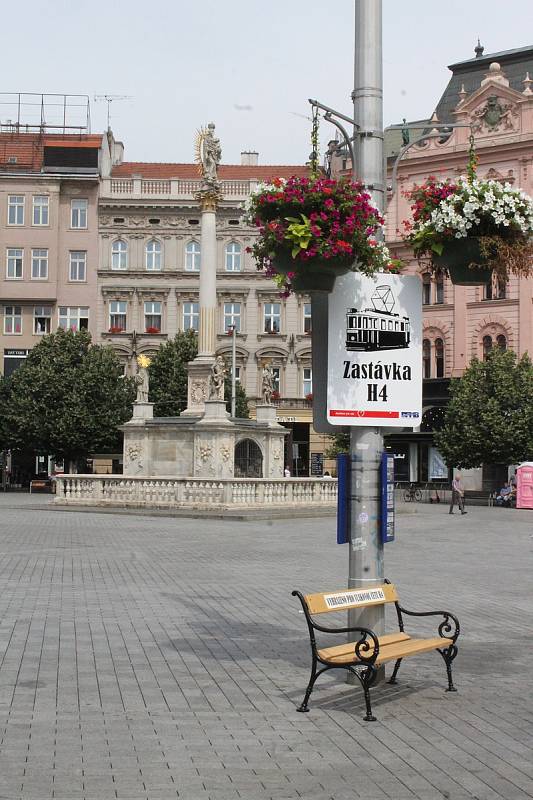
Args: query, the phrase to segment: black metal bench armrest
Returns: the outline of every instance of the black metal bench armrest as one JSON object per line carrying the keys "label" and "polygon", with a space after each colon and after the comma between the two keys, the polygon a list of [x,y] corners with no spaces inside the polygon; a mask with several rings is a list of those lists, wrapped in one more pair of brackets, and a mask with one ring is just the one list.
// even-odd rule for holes
{"label": "black metal bench armrest", "polygon": [[440,637],[452,639],[455,643],[460,633],[460,625],[458,619],[451,612],[443,611],[419,612],[410,611],[396,603],[399,619],[404,614],[417,617],[441,616],[444,618],[437,629]]}
{"label": "black metal bench armrest", "polygon": [[379,653],[379,641],[377,635],[370,629],[361,626],[347,627],[339,627],[331,628],[316,623],[309,612],[304,596],[299,591],[295,590],[291,593],[300,599],[308,626],[312,647],[315,651],[316,645],[314,634],[315,630],[325,633],[358,633],[362,636],[355,642],[354,653],[362,663],[371,664],[375,661]]}

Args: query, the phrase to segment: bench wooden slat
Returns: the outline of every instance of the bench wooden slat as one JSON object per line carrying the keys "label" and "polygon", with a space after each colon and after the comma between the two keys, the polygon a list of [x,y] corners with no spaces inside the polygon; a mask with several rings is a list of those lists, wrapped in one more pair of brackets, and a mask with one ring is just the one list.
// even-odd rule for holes
{"label": "bench wooden slat", "polygon": [[[387,637],[380,637],[380,651],[375,663],[379,665],[415,654],[429,652],[438,648],[443,649],[452,644],[452,639],[436,637],[426,639],[412,638],[405,634],[405,639],[393,641],[389,643],[384,642]],[[348,664],[357,662],[354,650],[356,642],[340,646],[343,652],[336,653],[339,647],[326,648],[318,651],[318,657],[332,664]]]}
{"label": "bench wooden slat", "polygon": [[[326,660],[335,659],[336,662],[340,657],[349,656],[348,662],[354,659],[354,654],[355,642],[347,642],[342,644],[317,650],[318,655]],[[411,637],[405,633],[397,632],[379,637],[380,648],[395,643],[409,640]]]}
{"label": "bench wooden slat", "polygon": [[306,595],[305,599],[310,615],[346,610],[351,608],[364,607],[372,605],[379,605],[397,601],[398,598],[394,584],[384,584],[383,585],[366,589],[350,589]]}

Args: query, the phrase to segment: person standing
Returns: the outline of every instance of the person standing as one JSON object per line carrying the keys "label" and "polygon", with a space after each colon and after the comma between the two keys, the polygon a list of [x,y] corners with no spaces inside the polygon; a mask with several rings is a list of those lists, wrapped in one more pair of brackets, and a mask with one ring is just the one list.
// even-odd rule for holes
{"label": "person standing", "polygon": [[449,514],[454,514],[453,508],[456,503],[462,515],[467,513],[464,508],[464,491],[461,480],[461,476],[458,472],[454,477],[452,483],[452,494],[449,512]]}

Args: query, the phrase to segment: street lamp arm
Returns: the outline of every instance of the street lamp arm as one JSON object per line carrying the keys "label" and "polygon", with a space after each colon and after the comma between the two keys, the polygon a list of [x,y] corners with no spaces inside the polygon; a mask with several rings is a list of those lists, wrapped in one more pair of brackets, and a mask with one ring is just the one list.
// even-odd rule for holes
{"label": "street lamp arm", "polygon": [[[442,137],[448,129],[455,128],[462,128],[466,127],[472,129],[472,125],[465,123],[449,123],[445,124],[437,123],[432,123],[432,129],[428,132],[410,142],[401,148],[394,162],[391,179],[391,194],[394,195],[397,188],[397,175],[399,163],[407,151],[415,145],[430,138],[435,138]],[[406,127],[405,125],[391,125],[385,130],[393,130],[402,129]],[[407,126],[413,129],[425,129],[422,125]],[[427,130],[428,125],[424,126]],[[438,130],[440,128],[443,130]]]}
{"label": "street lamp arm", "polygon": [[354,181],[356,177],[355,162],[355,156],[353,142],[344,126],[339,121],[333,117],[338,117],[348,122],[358,128],[357,124],[353,120],[314,100],[309,99],[309,103],[314,107],[318,108],[324,112],[324,119],[334,125],[341,133],[343,137],[351,159],[352,167],[352,174]]}

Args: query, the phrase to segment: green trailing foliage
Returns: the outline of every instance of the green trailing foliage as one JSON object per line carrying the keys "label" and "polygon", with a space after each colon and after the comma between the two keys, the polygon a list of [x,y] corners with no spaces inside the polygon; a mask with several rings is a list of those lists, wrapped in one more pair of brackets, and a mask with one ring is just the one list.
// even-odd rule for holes
{"label": "green trailing foliage", "polygon": [[46,336],[30,351],[23,365],[14,372],[7,383],[9,402],[4,407],[2,434],[10,449],[26,449],[55,456],[56,460],[64,459],[65,463],[79,463],[92,452],[111,452],[121,447],[121,435],[117,428],[131,418],[132,403],[135,398],[135,384],[133,379],[123,377],[120,361],[111,346],[92,345],[88,331],[60,331]]}
{"label": "green trailing foliage", "polygon": [[493,464],[513,464],[533,459],[533,366],[527,353],[519,359],[513,351],[503,351],[496,348],[489,355],[486,361],[473,360],[460,379],[452,379],[450,387],[451,398],[446,410],[444,428],[435,434],[435,443],[449,465],[464,468],[479,467],[482,463]]}

